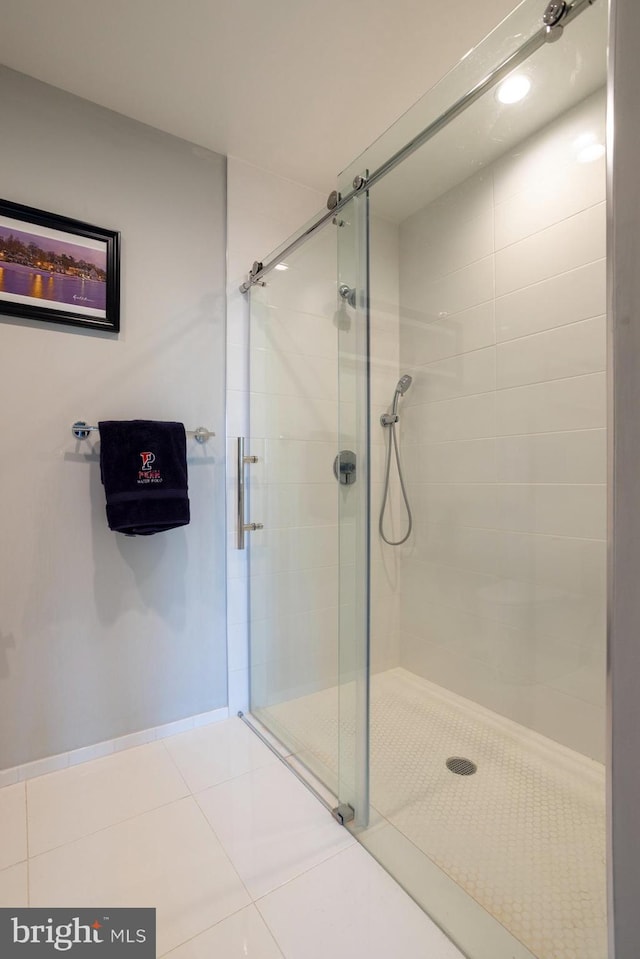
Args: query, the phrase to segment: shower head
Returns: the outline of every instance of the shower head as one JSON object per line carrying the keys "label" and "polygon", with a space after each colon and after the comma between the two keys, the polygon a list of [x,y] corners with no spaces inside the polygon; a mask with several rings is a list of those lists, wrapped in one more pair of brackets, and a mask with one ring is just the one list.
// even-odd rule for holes
{"label": "shower head", "polygon": [[392,416],[397,417],[397,409],[399,397],[405,394],[411,385],[412,381],[412,377],[406,373],[399,380],[396,386],[393,400],[392,411]]}
{"label": "shower head", "polygon": [[412,377],[408,374],[404,374],[400,379],[396,387],[396,394],[401,395],[401,396],[405,394],[411,385],[412,381]]}

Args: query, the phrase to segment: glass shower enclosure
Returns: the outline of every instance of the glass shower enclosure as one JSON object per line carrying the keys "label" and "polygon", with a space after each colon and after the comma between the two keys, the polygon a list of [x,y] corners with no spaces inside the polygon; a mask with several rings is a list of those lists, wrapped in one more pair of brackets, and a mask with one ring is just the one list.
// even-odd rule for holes
{"label": "glass shower enclosure", "polygon": [[604,0],[549,5],[525,0],[506,21],[339,177],[337,206],[270,258],[251,283],[251,418],[250,512],[264,524],[250,536],[250,696],[253,721],[344,823],[471,959],[604,959],[607,953],[604,757],[605,730],[606,398],[606,197],[605,152],[607,9]]}

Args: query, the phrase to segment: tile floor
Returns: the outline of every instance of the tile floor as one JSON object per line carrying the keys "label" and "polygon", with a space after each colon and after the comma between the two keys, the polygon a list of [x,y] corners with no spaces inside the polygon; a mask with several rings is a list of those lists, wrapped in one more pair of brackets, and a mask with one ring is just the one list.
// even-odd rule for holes
{"label": "tile floor", "polygon": [[374,959],[461,959],[460,953],[403,891],[239,720],[231,719],[0,789],[0,906],[156,906],[158,955],[176,959]]}

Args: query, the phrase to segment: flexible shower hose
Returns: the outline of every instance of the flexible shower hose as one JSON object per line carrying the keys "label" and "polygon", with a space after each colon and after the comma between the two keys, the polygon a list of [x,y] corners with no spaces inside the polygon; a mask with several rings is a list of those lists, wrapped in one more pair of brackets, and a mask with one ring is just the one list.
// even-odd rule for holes
{"label": "flexible shower hose", "polygon": [[[391,546],[398,546],[406,542],[412,532],[412,514],[406,490],[400,461],[399,450],[396,432],[396,422],[390,424],[390,431],[391,435],[388,443],[386,457],[384,489],[379,522],[379,531],[384,542]],[[395,457],[401,489],[408,517],[408,528],[404,537],[396,541],[389,540],[384,532],[383,526],[385,513],[390,491],[390,477],[392,445],[395,452]]]}

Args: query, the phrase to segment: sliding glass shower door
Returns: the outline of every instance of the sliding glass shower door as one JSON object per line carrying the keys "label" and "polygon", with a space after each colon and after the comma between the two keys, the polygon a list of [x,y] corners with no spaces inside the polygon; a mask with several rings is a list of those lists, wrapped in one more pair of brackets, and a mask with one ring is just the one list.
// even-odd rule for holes
{"label": "sliding glass shower door", "polygon": [[[334,223],[330,220],[250,289],[250,435],[244,454],[256,462],[247,462],[248,516],[262,526],[248,537],[250,572],[250,708],[253,717],[281,743],[290,763],[315,787],[346,822],[366,815],[366,663],[364,658],[367,605],[366,579],[366,441],[359,418],[365,406],[356,397],[362,381],[357,364],[367,350],[362,338],[362,269],[355,240],[366,234],[357,228],[355,207]],[[338,256],[347,256],[349,292],[339,294]]]}
{"label": "sliding glass shower door", "polygon": [[471,959],[606,959],[607,947],[605,848],[606,500],[606,186],[605,163],[607,9],[604,0],[572,5],[582,12],[548,33],[543,4],[527,2],[341,177],[339,190],[369,192],[369,345],[371,504],[370,561],[370,824],[358,837]]}

